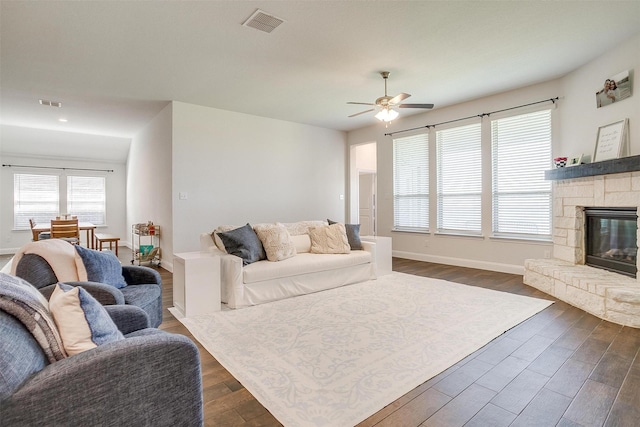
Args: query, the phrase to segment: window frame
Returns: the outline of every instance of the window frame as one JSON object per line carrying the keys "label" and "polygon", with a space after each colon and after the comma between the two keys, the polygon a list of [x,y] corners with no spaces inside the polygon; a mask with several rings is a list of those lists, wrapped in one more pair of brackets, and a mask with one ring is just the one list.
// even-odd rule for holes
{"label": "window frame", "polygon": [[[12,214],[13,230],[19,231],[31,229],[27,218],[34,218],[36,223],[47,222],[56,217],[64,214],[77,215],[69,210],[68,195],[69,177],[74,177],[101,178],[104,183],[104,221],[100,224],[95,223],[96,226],[103,227],[107,227],[108,199],[108,189],[109,181],[107,175],[103,173],[82,171],[82,173],[70,173],[74,169],[70,169],[68,174],[62,167],[60,172],[43,172],[42,170],[29,168],[25,167],[24,170],[13,172],[13,209]],[[51,176],[57,178],[57,208],[56,212],[49,215],[43,215],[39,216],[30,214],[22,215],[25,219],[18,222],[16,204],[19,203],[17,196],[16,177],[22,175],[45,176]],[[79,218],[83,222],[94,222],[85,220]]]}
{"label": "window frame", "polygon": [[[456,235],[475,237],[482,236],[483,232],[483,178],[483,121],[474,119],[474,121],[445,127],[445,128],[435,130],[436,157],[435,161],[436,165],[436,229],[437,234]],[[444,187],[443,167],[452,167],[449,163],[443,165],[444,146],[447,142],[441,139],[444,134],[462,130],[466,128],[474,128],[468,135],[461,134],[463,141],[468,142],[468,138],[474,138],[473,142],[477,145],[473,147],[473,152],[480,155],[470,156],[475,162],[474,166],[477,170],[475,176],[477,180],[475,187],[472,191],[460,192]],[[476,214],[477,218],[470,219],[477,224],[472,228],[464,228],[448,227],[448,222],[462,219],[464,218],[445,218],[443,202],[458,199],[466,198],[477,198]],[[450,186],[450,182],[445,185]]]}
{"label": "window frame", "polygon": [[[430,217],[429,213],[430,207],[430,161],[429,157],[430,143],[430,134],[427,132],[393,139],[393,226],[392,231],[423,233],[430,233]],[[422,143],[425,147],[412,147],[403,155],[410,155],[422,151],[420,158],[413,158],[419,162],[412,165],[424,164],[422,170],[407,171],[404,167],[402,170],[404,176],[400,177],[401,169],[399,169],[398,149],[400,144],[412,142],[417,145]],[[417,184],[415,188],[411,189],[404,194],[399,194],[399,182],[400,178],[406,182],[407,176],[413,174],[423,181]],[[423,205],[421,209],[409,208],[403,212],[399,212],[399,202],[414,200],[419,206],[421,201]],[[417,214],[418,217],[408,223],[403,224],[399,224],[398,217],[402,214],[411,216]],[[419,163],[420,159],[424,162]]]}
{"label": "window frame", "polygon": [[[544,179],[544,172],[550,168],[553,146],[553,115],[554,107],[545,106],[500,115],[491,119],[488,124],[490,137],[491,157],[491,237],[501,239],[515,239],[520,240],[548,242],[552,241],[553,227],[553,190],[551,182]],[[539,178],[537,182],[542,187],[547,186],[544,190],[540,189],[527,191],[508,191],[497,189],[496,184],[500,177],[499,167],[496,163],[505,158],[495,146],[500,142],[495,140],[494,122],[514,120],[520,117],[539,114],[544,112],[548,117],[548,127],[545,131],[548,138],[547,153],[546,158],[534,159],[531,150],[515,157],[515,160],[510,158],[509,161],[526,160],[520,163],[521,167],[513,167],[521,171],[528,169],[524,166],[529,166],[533,161],[538,162],[538,174]],[[548,209],[546,213],[547,222],[546,227],[547,233],[532,233],[499,230],[498,224],[500,220],[499,209],[497,202],[497,197],[511,194],[515,196],[519,194],[532,195],[537,195],[542,198],[546,197]],[[525,129],[528,137],[532,133],[532,129]],[[501,178],[507,182],[514,182],[507,178]],[[526,182],[534,182],[530,176]]]}
{"label": "window frame", "polygon": [[[89,222],[97,226],[105,226],[107,223],[107,181],[106,176],[100,175],[78,174],[68,174],[66,177],[67,188],[66,189],[66,212],[71,215],[77,216],[80,222]],[[102,182],[101,192],[102,198],[101,202],[103,210],[97,214],[102,216],[102,222],[93,220],[93,218],[87,213],[79,211],[74,211],[71,207],[73,203],[88,203],[88,201],[80,201],[72,200],[72,193],[73,185],[71,185],[72,178],[87,179],[95,179],[103,181]]]}
{"label": "window frame", "polygon": [[[46,218],[54,217],[59,214],[61,187],[61,180],[59,174],[47,173],[40,173],[24,171],[25,172],[17,172],[13,173],[13,229],[18,230],[25,230],[30,229],[29,218],[34,219],[34,222],[45,221]],[[52,191],[51,195],[55,196],[55,201],[49,201],[50,205],[56,204],[56,211],[42,211],[42,214],[39,214],[35,211],[31,212],[22,210],[17,206],[21,204],[37,203],[37,198],[31,199],[26,199],[19,197],[19,194],[29,191],[19,183],[20,177],[30,177],[46,177],[55,179],[55,195]],[[36,189],[32,189],[31,192],[36,192]]]}

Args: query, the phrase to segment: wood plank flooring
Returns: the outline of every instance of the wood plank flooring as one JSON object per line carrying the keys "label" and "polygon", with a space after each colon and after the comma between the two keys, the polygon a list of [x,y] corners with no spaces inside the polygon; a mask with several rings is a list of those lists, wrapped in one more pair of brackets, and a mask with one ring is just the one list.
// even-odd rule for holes
{"label": "wood plank flooring", "polygon": [[[609,323],[558,300],[552,306],[509,331],[457,364],[408,393],[358,425],[359,427],[434,426],[625,426],[640,426],[640,330]],[[203,369],[206,426],[276,426],[281,424],[261,405],[210,355],[200,346]],[[522,276],[399,259],[393,259],[393,270],[401,272],[440,279],[507,292],[549,299],[553,298],[522,283]],[[191,336],[181,324],[166,310],[162,329]],[[163,270],[165,308],[171,306],[172,298],[171,275]]]}
{"label": "wood plank flooring", "polygon": [[[558,300],[551,306],[501,336],[460,362],[408,393],[359,424],[358,427],[435,426],[597,426],[640,427],[640,330],[609,323]],[[202,365],[205,426],[280,426],[279,422],[194,339],[200,350]],[[549,299],[553,298],[522,283],[522,276],[393,258],[393,270],[401,272],[440,279],[512,293]],[[193,337],[166,309],[172,305],[172,274],[159,267],[163,282],[164,319],[160,329]],[[120,258],[125,264],[131,260],[127,248],[121,248]]]}

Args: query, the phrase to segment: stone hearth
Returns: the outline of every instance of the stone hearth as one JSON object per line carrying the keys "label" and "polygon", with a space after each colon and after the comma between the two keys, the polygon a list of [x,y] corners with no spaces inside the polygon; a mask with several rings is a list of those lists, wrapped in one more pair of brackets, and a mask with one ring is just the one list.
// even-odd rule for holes
{"label": "stone hearth", "polygon": [[[635,278],[584,265],[584,207],[636,207],[640,209],[640,170],[640,155],[629,158],[599,163],[605,166],[618,162],[633,163],[635,172],[614,173],[616,169],[603,171],[604,175],[596,175],[593,171],[596,164],[570,167],[567,171],[552,171],[554,176],[547,175],[547,179],[555,179],[553,186],[553,213],[554,217],[553,240],[553,259],[526,260],[525,267],[524,283],[580,308],[603,319],[620,324],[640,328],[640,278],[638,272]],[[579,167],[590,176],[574,177],[580,175]]]}

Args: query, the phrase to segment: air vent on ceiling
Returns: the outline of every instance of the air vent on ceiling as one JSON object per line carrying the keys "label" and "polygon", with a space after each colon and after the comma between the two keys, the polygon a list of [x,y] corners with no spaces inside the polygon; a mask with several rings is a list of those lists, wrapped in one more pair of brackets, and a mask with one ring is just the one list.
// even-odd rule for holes
{"label": "air vent on ceiling", "polygon": [[40,99],[39,102],[42,105],[60,108],[62,106],[61,102],[59,102],[47,100]]}
{"label": "air vent on ceiling", "polygon": [[258,9],[241,25],[249,27],[265,32],[270,33],[285,21],[267,13],[259,9]]}

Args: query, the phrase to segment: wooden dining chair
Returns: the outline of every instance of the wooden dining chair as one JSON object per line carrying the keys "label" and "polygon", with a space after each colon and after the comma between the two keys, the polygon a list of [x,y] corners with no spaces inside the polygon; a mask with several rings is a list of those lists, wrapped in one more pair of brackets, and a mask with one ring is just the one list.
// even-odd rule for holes
{"label": "wooden dining chair", "polygon": [[50,232],[39,232],[38,230],[34,230],[35,225],[36,225],[33,219],[29,217],[29,222],[32,233],[32,241],[36,241],[41,240],[48,239],[52,236],[50,236]]}
{"label": "wooden dining chair", "polygon": [[51,220],[51,226],[50,228],[51,238],[58,238],[63,239],[73,244],[78,244],[80,240],[78,218],[73,219],[57,219]]}

